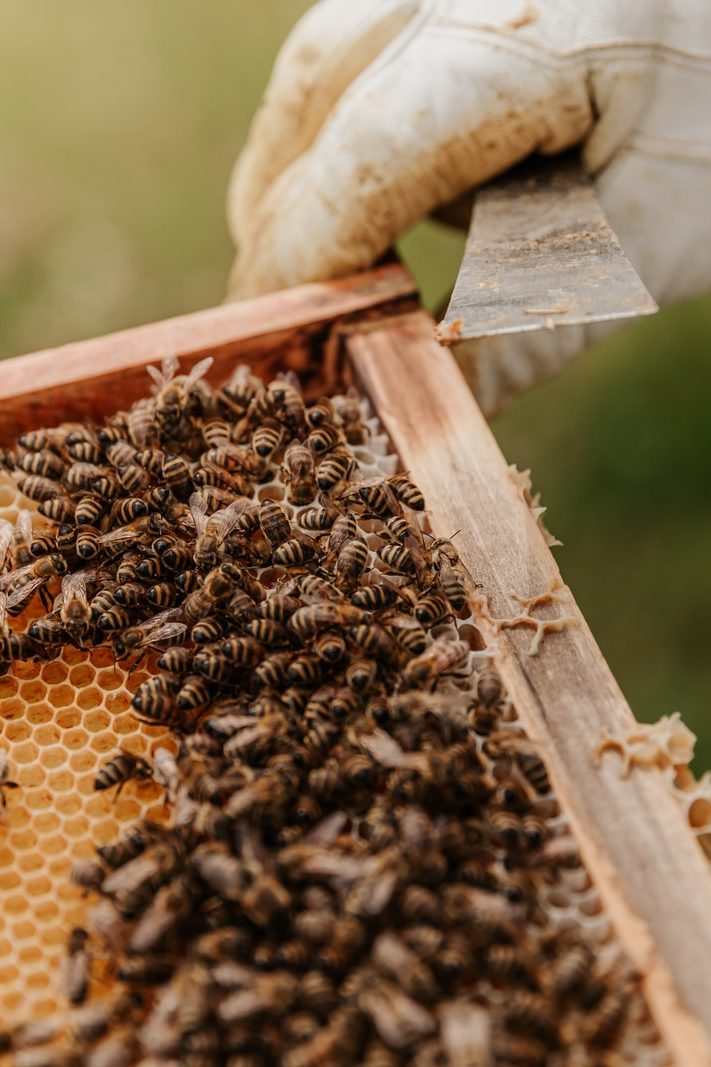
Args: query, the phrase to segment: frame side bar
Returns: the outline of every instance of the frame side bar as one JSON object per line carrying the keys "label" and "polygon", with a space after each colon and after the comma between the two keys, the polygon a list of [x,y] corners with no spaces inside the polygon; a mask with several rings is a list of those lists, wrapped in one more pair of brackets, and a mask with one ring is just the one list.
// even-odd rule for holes
{"label": "frame side bar", "polygon": [[497,628],[495,620],[515,617],[522,609],[512,594],[530,598],[548,590],[560,577],[559,570],[513,477],[450,352],[434,341],[434,325],[425,313],[400,316],[346,340],[351,361],[403,463],[425,495],[434,534],[449,537],[458,529],[457,548],[469,574],[481,632],[500,651],[496,663],[529,736],[543,756],[586,863],[624,947],[642,976],[645,996],[662,1035],[679,1065],[699,1067],[711,1065],[711,869],[658,770],[637,769],[622,780],[618,760],[606,758],[597,770],[591,757],[603,730],[623,738],[634,724],[633,716],[568,588],[560,586],[560,603],[536,611],[541,618],[573,617],[562,631],[545,635],[538,655],[530,655],[531,630]]}

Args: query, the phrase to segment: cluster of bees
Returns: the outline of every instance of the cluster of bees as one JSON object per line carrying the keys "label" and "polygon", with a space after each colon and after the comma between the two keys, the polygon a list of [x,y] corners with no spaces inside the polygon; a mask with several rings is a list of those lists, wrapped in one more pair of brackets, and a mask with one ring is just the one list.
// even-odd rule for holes
{"label": "cluster of bees", "polygon": [[[163,786],[173,815],[166,826],[143,820],[74,868],[72,879],[96,898],[89,929],[70,932],[63,985],[72,1006],[65,1013],[1,1033],[0,1048],[13,1050],[18,1067],[120,1067],[127,1064],[248,1067],[363,1064],[369,1067],[609,1064],[636,992],[635,979],[618,960],[600,961],[581,930],[551,923],[538,893],[582,868],[576,848],[550,828],[555,805],[544,765],[506,710],[511,707],[491,665],[472,671],[474,657],[457,620],[467,612],[464,579],[454,544],[423,532],[423,495],[402,473],[363,479],[357,456],[373,430],[354,391],[309,405],[288,377],[264,384],[243,366],[217,391],[205,384],[206,360],[185,376],[169,363],[154,373],[155,393],[98,427],[71,425],[24,434],[3,460],[52,526],[34,533],[29,518],[0,525],[0,659],[5,663],[108,643],[122,664],[150,659],[156,669],[134,694],[136,716],[171,728],[179,745],[158,749],[150,761],[120,750],[99,770],[94,787],[120,791],[129,779],[153,778]],[[20,633],[12,623],[37,596],[46,612]]]}

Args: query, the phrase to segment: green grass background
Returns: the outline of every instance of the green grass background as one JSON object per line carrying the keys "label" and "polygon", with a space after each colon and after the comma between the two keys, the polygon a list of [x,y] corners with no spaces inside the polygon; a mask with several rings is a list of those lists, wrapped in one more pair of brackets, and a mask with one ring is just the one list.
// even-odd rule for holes
{"label": "green grass background", "polygon": [[[125,0],[119,5],[76,0],[67,5],[51,0],[2,0],[3,32],[0,36],[0,355],[7,356],[214,304],[221,299],[232,254],[224,222],[224,193],[230,168],[268,75],[275,51],[308,0],[148,0]],[[711,301],[682,306],[627,329],[587,353],[557,380],[520,399],[494,427],[507,457],[522,467],[531,467],[548,509],[548,525],[566,544],[556,552],[560,565],[638,717],[650,720],[677,708],[699,736],[697,768],[711,765],[709,610],[711,603],[711,435],[708,430],[711,407]],[[461,250],[460,240],[426,225],[404,242],[404,252],[420,278],[428,302],[433,306],[451,284]]]}

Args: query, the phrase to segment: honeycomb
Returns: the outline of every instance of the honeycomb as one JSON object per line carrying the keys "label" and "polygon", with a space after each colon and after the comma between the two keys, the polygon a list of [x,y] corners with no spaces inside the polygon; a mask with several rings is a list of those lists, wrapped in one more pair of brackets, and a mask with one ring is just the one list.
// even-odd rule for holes
{"label": "honeycomb", "polygon": [[[95,793],[93,783],[98,768],[119,746],[148,758],[166,741],[166,730],[140,722],[130,710],[132,695],[150,673],[149,662],[130,673],[114,663],[110,651],[102,649],[87,653],[69,647],[57,658],[41,664],[17,663],[0,681],[0,744],[12,764],[12,777],[19,788],[6,789],[6,808],[0,829],[0,1021],[5,1029],[64,1009],[59,977],[69,928],[86,923],[87,901],[67,877],[73,862],[93,856],[95,848],[118,837],[125,826],[144,816],[160,822],[170,818],[159,787],[154,782],[128,782],[117,799],[112,792]],[[624,965],[624,955],[589,875],[578,861],[541,886],[538,904],[553,929],[580,931],[602,965]],[[671,1062],[639,994],[634,995],[624,1028],[609,1063],[663,1065]],[[497,650],[485,648],[474,617],[464,609],[450,634],[466,639],[471,647],[469,677],[450,685],[474,691],[481,671],[488,668]],[[376,420],[371,419],[368,446],[354,447],[360,478],[391,475],[398,465]],[[551,792],[540,798],[537,811],[545,818],[555,846],[575,850],[568,823]],[[590,1059],[571,1028],[567,1036],[569,1047],[549,1059],[553,1067],[603,1064]],[[28,507],[7,477],[0,485],[0,517],[14,521],[19,507]],[[279,499],[292,518],[296,512],[284,499],[280,482],[261,483],[258,497]],[[507,730],[526,736],[509,701],[503,700],[500,717]],[[416,1063],[440,1063],[438,1048],[425,1042]],[[482,1001],[495,1005],[506,997],[501,988],[481,986]],[[556,640],[555,633],[536,628],[537,640]],[[371,550],[382,544],[374,533],[368,539]],[[487,763],[483,737],[477,740],[483,762]]]}
{"label": "honeycomb", "polygon": [[[132,694],[148,675],[145,667],[130,674],[114,663],[110,651],[101,648],[88,653],[68,647],[57,658],[44,663],[18,662],[0,680],[0,746],[9,759],[17,788],[5,788],[5,809],[0,811],[0,1028],[53,1012],[66,1006],[60,987],[60,975],[68,928],[85,922],[86,904],[80,889],[69,882],[68,875],[73,862],[93,856],[95,846],[114,840],[125,826],[143,816],[162,821],[167,815],[160,786],[153,782],[128,782],[117,801],[110,792],[94,792],[93,781],[99,766],[120,746],[145,757],[167,741],[164,728],[139,722],[131,710]],[[20,508],[32,508],[6,477],[0,485],[0,517],[14,522]],[[22,629],[33,617],[30,611],[16,621]]]}

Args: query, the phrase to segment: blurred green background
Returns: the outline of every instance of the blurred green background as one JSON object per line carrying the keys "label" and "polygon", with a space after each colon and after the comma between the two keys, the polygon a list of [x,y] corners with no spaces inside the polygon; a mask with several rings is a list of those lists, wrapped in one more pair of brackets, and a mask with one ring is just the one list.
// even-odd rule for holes
{"label": "blurred green background", "polygon": [[[68,7],[53,0],[2,0],[3,33],[0,37],[0,355],[7,356],[211,305],[221,300],[232,253],[224,222],[224,194],[231,165],[266,80],[275,51],[308,0],[202,0],[126,0],[118,6],[75,0]],[[696,769],[711,766],[711,727],[707,714],[711,692],[711,658],[707,650],[711,581],[711,494],[707,491],[711,470],[711,363],[706,352],[711,334],[711,302],[701,300],[637,324],[590,351],[554,382],[531,392],[496,423],[495,430],[509,460],[532,470],[548,508],[548,525],[565,544],[556,556],[638,718],[651,720],[678,708],[699,737]],[[452,282],[461,249],[459,239],[425,225],[405,241],[403,248],[433,307]]]}

